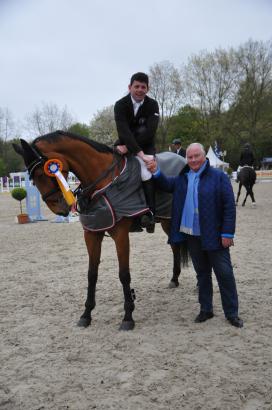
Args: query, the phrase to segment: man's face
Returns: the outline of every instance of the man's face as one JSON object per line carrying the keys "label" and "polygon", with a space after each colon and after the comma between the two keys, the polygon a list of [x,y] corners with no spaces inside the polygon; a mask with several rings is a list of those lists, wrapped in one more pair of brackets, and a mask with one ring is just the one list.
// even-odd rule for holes
{"label": "man's face", "polygon": [[132,97],[135,101],[140,102],[144,99],[148,91],[148,87],[146,83],[137,81],[132,81],[134,82],[130,85],[128,87]]}
{"label": "man's face", "polygon": [[192,170],[195,172],[197,172],[201,167],[205,161],[206,159],[205,155],[199,147],[191,147],[187,152],[187,162],[191,170]]}

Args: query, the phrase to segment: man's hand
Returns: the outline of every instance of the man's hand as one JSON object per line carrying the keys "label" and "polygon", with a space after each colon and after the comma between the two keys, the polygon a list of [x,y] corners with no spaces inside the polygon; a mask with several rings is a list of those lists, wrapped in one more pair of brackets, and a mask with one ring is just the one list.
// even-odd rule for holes
{"label": "man's hand", "polygon": [[155,159],[154,159],[150,161],[149,162],[147,166],[148,170],[152,173],[155,173],[156,172],[158,167],[157,168],[157,163]]}
{"label": "man's hand", "polygon": [[152,155],[147,155],[143,153],[145,152],[141,151],[137,153],[137,156],[142,159],[145,163],[148,168],[149,163],[154,160],[154,156]]}
{"label": "man's hand", "polygon": [[127,145],[117,145],[116,148],[117,151],[122,155],[126,154],[127,152],[128,154],[128,150],[126,146]]}
{"label": "man's hand", "polygon": [[222,246],[225,248],[227,248],[231,246],[234,246],[233,238],[229,238],[223,237],[221,239],[222,242]]}

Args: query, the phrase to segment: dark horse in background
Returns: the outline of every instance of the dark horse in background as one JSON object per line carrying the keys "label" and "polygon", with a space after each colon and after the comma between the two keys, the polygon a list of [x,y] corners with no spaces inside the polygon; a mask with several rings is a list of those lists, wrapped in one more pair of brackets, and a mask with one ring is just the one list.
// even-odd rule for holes
{"label": "dark horse in background", "polygon": [[[67,179],[69,171],[73,172],[80,181],[82,189],[89,194],[110,184],[120,172],[120,168],[116,162],[116,155],[110,147],[80,136],[61,131],[57,131],[37,138],[30,144],[21,139],[21,145],[14,144],[14,148],[23,158],[31,179],[40,192],[44,201],[51,211],[58,215],[67,216],[70,210],[54,177],[47,176],[44,170],[44,164],[49,159],[56,159],[62,162],[63,166],[62,174]],[[106,230],[115,243],[119,265],[119,278],[123,288],[125,313],[120,328],[122,330],[130,330],[134,328],[134,321],[132,315],[134,308],[134,293],[130,286],[131,278],[129,264],[129,232],[134,218],[124,217],[111,228]],[[87,298],[85,304],[85,309],[78,323],[80,326],[87,327],[91,322],[91,312],[95,306],[95,296],[102,242],[106,231],[96,231],[84,230],[84,235],[89,257],[88,282]],[[187,260],[187,251],[186,246],[177,245],[172,246],[174,262],[173,275],[171,281],[172,287],[178,286],[178,277],[180,273],[181,259],[185,264]],[[170,219],[160,221],[164,231],[169,235]]]}
{"label": "dark horse in background", "polygon": [[252,167],[245,165],[240,170],[237,177],[239,183],[239,187],[236,200],[236,205],[238,205],[238,202],[241,191],[242,186],[244,186],[246,190],[246,195],[243,202],[242,201],[242,206],[245,206],[246,200],[248,196],[248,194],[251,198],[253,205],[255,205],[256,204],[253,191],[253,187],[256,181],[256,173],[254,169]]}

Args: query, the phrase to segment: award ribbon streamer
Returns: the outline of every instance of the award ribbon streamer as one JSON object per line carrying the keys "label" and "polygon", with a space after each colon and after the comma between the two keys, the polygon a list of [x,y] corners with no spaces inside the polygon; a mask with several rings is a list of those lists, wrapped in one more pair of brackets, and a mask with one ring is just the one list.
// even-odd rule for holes
{"label": "award ribbon streamer", "polygon": [[44,168],[45,172],[48,176],[52,177],[56,177],[56,179],[61,190],[65,200],[69,206],[72,206],[76,201],[76,200],[70,188],[68,183],[64,177],[61,171],[62,169],[62,165],[61,161],[57,160],[49,160],[45,163]]}

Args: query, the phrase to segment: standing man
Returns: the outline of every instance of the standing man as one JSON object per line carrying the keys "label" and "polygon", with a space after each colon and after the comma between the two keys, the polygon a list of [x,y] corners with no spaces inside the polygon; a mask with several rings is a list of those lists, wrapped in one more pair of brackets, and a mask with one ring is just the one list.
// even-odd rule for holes
{"label": "standing man", "polygon": [[120,154],[133,153],[141,164],[141,173],[146,200],[151,212],[141,217],[141,225],[147,229],[147,232],[154,232],[155,223],[154,219],[155,207],[155,193],[154,184],[152,179],[152,175],[145,166],[153,159],[155,152],[155,138],[159,120],[159,107],[157,101],[147,96],[149,89],[149,79],[146,73],[139,72],[132,75],[128,88],[129,94],[116,102],[114,108],[114,112],[116,125],[119,139],[115,144],[117,150]]}
{"label": "standing man", "polygon": [[229,249],[233,244],[235,229],[236,210],[234,196],[231,184],[228,177],[220,170],[210,167],[205,151],[202,145],[198,143],[193,143],[186,149],[187,165],[177,177],[166,177],[159,170],[155,161],[150,163],[149,167],[160,189],[173,193],[171,229],[169,239],[170,243],[180,242],[186,238],[189,251],[197,275],[199,295],[200,311],[195,320],[196,323],[204,322],[213,317],[213,299],[212,268],[215,274],[219,287],[224,315],[231,325],[239,328],[243,327],[243,322],[238,315],[238,298]]}
{"label": "standing man", "polygon": [[175,138],[177,139],[174,139],[172,143],[174,146],[174,152],[183,157],[186,158],[186,150],[182,148],[181,144],[181,140],[179,138]]}

